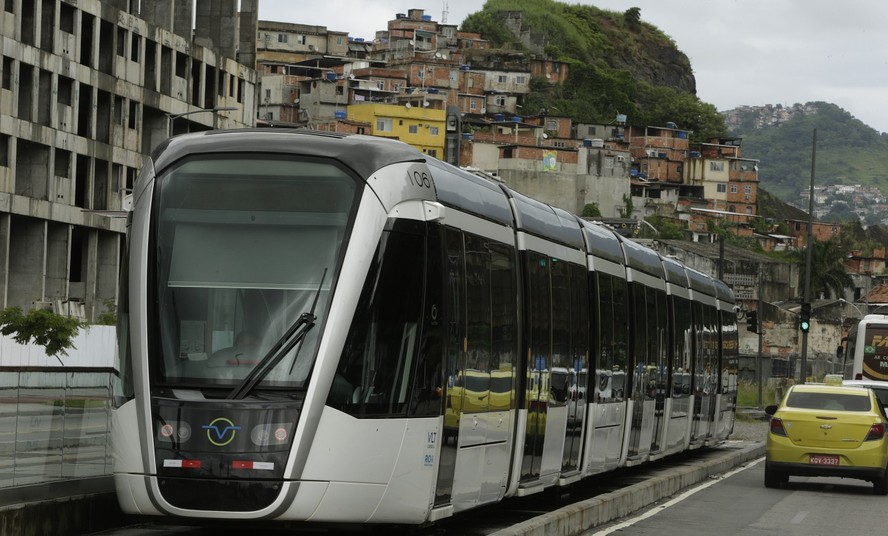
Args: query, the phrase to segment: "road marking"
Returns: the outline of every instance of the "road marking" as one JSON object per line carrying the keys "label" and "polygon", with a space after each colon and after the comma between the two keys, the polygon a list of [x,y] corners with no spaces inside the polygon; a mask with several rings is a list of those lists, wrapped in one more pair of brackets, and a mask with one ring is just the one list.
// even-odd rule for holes
{"label": "road marking", "polygon": [[750,468],[763,461],[764,461],[764,456],[752,461],[748,464],[737,468],[712,479],[701,485],[687,491],[670,500],[663,504],[653,508],[642,514],[618,524],[597,532],[591,533],[590,536],[605,536],[633,525],[638,522],[651,517],[666,509],[715,484],[723,479]]}
{"label": "road marking", "polygon": [[810,512],[804,511],[797,513],[797,515],[789,522],[792,524],[798,524],[802,522],[808,514]]}

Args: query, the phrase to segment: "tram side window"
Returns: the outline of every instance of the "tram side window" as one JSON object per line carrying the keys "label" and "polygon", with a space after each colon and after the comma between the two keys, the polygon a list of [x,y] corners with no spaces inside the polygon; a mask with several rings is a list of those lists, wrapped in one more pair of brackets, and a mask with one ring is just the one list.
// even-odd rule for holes
{"label": "tram side window", "polygon": [[465,389],[463,393],[464,399],[462,409],[466,412],[483,412],[488,410],[490,396],[491,324],[490,256],[484,239],[465,233],[465,261],[467,342],[466,347]]}
{"label": "tram side window", "polygon": [[490,363],[491,374],[489,410],[494,411],[507,410],[513,406],[514,398],[514,380],[516,345],[517,305],[515,282],[515,249],[501,244],[489,243],[487,247],[490,253],[491,313],[492,353]]}
{"label": "tram side window", "polygon": [[548,399],[548,377],[550,362],[551,322],[551,297],[549,277],[549,261],[548,257],[535,253],[527,252],[528,280],[527,302],[529,323],[528,328],[530,356],[531,360],[527,368],[527,407],[532,408],[537,407],[546,408]]}
{"label": "tram side window", "polygon": [[571,295],[572,291],[569,264],[557,259],[551,259],[552,311],[552,347],[550,389],[550,404],[561,406],[566,405],[569,394],[574,383],[573,376],[570,372],[572,361],[570,353],[571,331]]}
{"label": "tram side window", "polygon": [[589,338],[589,322],[588,277],[586,267],[572,264],[570,268],[571,272],[571,341],[571,366],[574,370],[574,384],[570,399],[585,401],[587,389]]}
{"label": "tram side window", "polygon": [[721,370],[721,392],[727,394],[732,394],[736,392],[737,388],[737,378],[739,363],[736,318],[735,312],[722,311],[719,316],[722,319],[721,330],[722,365]]}
{"label": "tram side window", "polygon": [[692,341],[691,318],[691,306],[689,300],[675,296],[673,303],[673,316],[674,320],[673,329],[673,365],[672,398],[686,398],[690,396],[692,362],[691,347]]}
{"label": "tram side window", "polygon": [[600,353],[596,374],[596,400],[600,402],[624,399],[626,386],[627,346],[628,341],[626,284],[624,280],[611,275],[597,272],[599,297]]}
{"label": "tram side window", "polygon": [[390,231],[383,234],[364,286],[339,364],[335,381],[328,398],[328,405],[357,416],[381,417],[405,414],[409,397],[409,382],[418,345],[422,299],[425,249],[423,236]]}

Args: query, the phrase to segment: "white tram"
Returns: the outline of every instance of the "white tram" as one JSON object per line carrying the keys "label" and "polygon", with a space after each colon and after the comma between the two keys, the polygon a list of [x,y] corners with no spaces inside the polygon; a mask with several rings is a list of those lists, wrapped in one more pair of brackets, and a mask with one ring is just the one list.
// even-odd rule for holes
{"label": "white tram", "polygon": [[114,475],[121,507],[127,513],[201,518],[421,524],[512,496],[528,495],[596,474],[724,440],[732,430],[736,394],[737,336],[733,294],[727,286],[601,227],[424,155],[404,143],[372,137],[267,129],[190,134],[168,140],[148,160],[135,185],[119,308],[122,393],[113,420]]}
{"label": "white tram", "polygon": [[863,380],[888,381],[888,315],[882,313],[866,314],[849,332],[847,339],[847,349],[844,353],[844,379],[849,380]]}

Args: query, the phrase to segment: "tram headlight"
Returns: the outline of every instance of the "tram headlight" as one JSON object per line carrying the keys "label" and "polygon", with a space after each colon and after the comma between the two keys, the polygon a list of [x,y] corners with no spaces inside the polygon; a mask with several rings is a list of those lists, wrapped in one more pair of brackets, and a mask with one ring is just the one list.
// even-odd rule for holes
{"label": "tram headlight", "polygon": [[253,443],[258,446],[275,446],[288,444],[292,423],[271,423],[267,424],[261,424],[253,427],[250,434],[250,437]]}
{"label": "tram headlight", "polygon": [[192,434],[191,428],[189,424],[183,421],[166,421],[158,426],[157,435],[157,441],[173,443],[174,442],[183,443],[189,440]]}

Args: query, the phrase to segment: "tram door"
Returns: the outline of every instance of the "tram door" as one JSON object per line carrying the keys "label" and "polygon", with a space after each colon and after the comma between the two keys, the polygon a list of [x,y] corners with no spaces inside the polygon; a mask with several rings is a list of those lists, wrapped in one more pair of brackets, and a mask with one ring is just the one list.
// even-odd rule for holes
{"label": "tram door", "polygon": [[585,298],[587,285],[585,267],[532,252],[528,252],[526,258],[528,265],[527,275],[526,304],[528,361],[525,398],[527,413],[525,444],[521,476],[522,482],[531,482],[538,479],[553,480],[560,475],[569,475],[579,470],[583,423],[585,419],[585,379],[580,384],[580,377],[587,368],[588,303]]}
{"label": "tram door", "polygon": [[[694,345],[694,357],[692,385],[692,391],[694,395],[694,419],[692,427],[691,440],[691,445],[699,445],[710,433],[710,427],[713,417],[717,376],[717,370],[713,369],[713,365],[717,366],[717,334],[714,330],[713,317],[715,311],[713,307],[699,302],[693,305]],[[714,378],[712,372],[716,372]]]}
{"label": "tram door", "polygon": [[456,511],[500,499],[505,492],[510,459],[514,386],[515,326],[517,322],[514,280],[514,250],[503,244],[448,228],[446,232],[446,348],[446,387],[444,415],[445,444],[456,450],[452,465],[439,468],[436,504],[444,504],[450,487],[450,500]]}
{"label": "tram door", "polygon": [[550,373],[549,366],[551,359],[551,294],[549,276],[549,258],[533,252],[527,252],[526,262],[527,266],[525,290],[525,303],[527,360],[524,399],[524,406],[527,412],[521,475],[521,481],[533,481],[539,479],[545,446],[545,434],[549,410]]}

